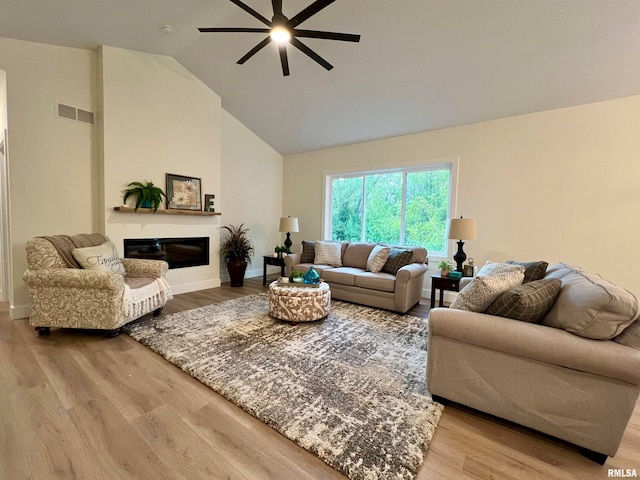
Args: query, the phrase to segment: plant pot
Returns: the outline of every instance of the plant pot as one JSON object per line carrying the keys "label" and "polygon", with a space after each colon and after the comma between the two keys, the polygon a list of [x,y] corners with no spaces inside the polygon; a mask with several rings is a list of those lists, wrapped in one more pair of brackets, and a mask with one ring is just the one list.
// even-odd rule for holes
{"label": "plant pot", "polygon": [[247,261],[240,259],[230,259],[227,263],[227,268],[230,278],[230,283],[231,287],[239,287],[243,286],[243,281],[247,266]]}
{"label": "plant pot", "polygon": [[154,208],[153,202],[149,199],[143,199],[140,204],[140,208]]}
{"label": "plant pot", "polygon": [[449,275],[450,270],[448,269],[444,269],[442,270],[441,271],[441,277],[448,277]]}

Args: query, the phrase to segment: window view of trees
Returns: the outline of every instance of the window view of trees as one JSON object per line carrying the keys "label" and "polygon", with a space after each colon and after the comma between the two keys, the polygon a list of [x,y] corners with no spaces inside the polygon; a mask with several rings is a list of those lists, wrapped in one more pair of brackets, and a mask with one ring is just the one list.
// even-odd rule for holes
{"label": "window view of trees", "polygon": [[412,169],[380,173],[368,173],[351,176],[336,176],[331,179],[331,236],[332,240],[379,242],[424,246],[431,254],[446,253],[446,241],[445,235],[450,193],[450,168],[440,166],[436,168]]}
{"label": "window view of trees", "polygon": [[363,181],[364,177],[347,177],[335,178],[332,182],[332,192],[331,221],[332,239],[346,241],[360,241],[362,236],[362,222],[363,208],[362,204],[363,194]]}

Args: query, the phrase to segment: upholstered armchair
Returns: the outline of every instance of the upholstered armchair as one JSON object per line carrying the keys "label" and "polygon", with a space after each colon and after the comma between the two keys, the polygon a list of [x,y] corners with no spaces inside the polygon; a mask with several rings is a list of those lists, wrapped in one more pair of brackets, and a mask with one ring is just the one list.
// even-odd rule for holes
{"label": "upholstered armchair", "polygon": [[[164,277],[169,266],[165,261],[122,258],[117,258],[117,252],[106,236],[99,234],[85,234],[73,236],[36,237],[27,242],[26,247],[28,268],[23,277],[28,286],[31,311],[30,323],[40,335],[49,334],[52,327],[106,330],[109,337],[118,335],[121,326],[150,312],[159,316],[165,304],[173,297],[170,288]],[[107,246],[113,249],[113,256],[90,255],[89,260],[108,258],[95,269],[84,268],[73,259],[79,252]]]}

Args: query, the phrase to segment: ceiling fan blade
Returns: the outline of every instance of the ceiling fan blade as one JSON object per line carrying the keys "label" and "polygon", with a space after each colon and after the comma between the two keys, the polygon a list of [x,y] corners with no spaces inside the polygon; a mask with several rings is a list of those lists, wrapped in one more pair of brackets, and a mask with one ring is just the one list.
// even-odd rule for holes
{"label": "ceiling fan blade", "polygon": [[267,36],[265,39],[258,44],[245,55],[240,59],[237,62],[237,64],[243,64],[254,55],[263,48],[271,42],[272,40],[270,36]]}
{"label": "ceiling fan blade", "polygon": [[295,27],[317,13],[335,1],[336,0],[316,0],[316,1],[301,11],[293,17],[288,21],[288,25],[291,29]]}
{"label": "ceiling fan blade", "polygon": [[283,76],[289,76],[289,68],[286,47],[286,43],[280,43],[279,46],[279,50],[282,68],[283,74]]}
{"label": "ceiling fan blade", "polygon": [[252,28],[230,27],[219,27],[221,28],[214,27],[212,28],[206,27],[197,29],[202,33],[223,32],[244,32],[265,33],[269,33],[271,29],[261,28]]}
{"label": "ceiling fan blade", "polygon": [[283,15],[282,14],[282,0],[272,0],[272,4],[274,15],[275,16]]}
{"label": "ceiling fan blade", "polygon": [[251,15],[262,22],[263,23],[271,27],[271,23],[268,19],[261,15],[250,7],[239,0],[229,0],[233,3],[244,10]]}
{"label": "ceiling fan blade", "polygon": [[293,36],[305,37],[310,38],[315,38],[335,40],[345,41],[352,42],[360,42],[360,35],[355,34],[351,34],[332,32],[309,30],[305,30],[295,29],[292,33]]}
{"label": "ceiling fan blade", "polygon": [[308,47],[294,37],[290,38],[290,43],[311,58],[322,66],[327,70],[332,70],[333,66]]}

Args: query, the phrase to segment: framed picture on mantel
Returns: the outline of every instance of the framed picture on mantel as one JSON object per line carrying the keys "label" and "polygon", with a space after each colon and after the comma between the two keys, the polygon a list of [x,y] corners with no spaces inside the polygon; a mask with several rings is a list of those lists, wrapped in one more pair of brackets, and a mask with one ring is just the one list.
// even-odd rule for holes
{"label": "framed picture on mantel", "polygon": [[201,188],[201,179],[199,178],[166,173],[166,191],[169,209],[193,210],[202,211]]}

